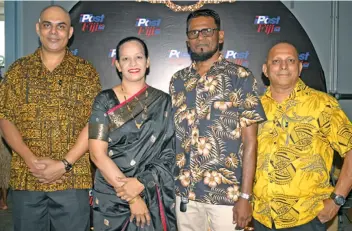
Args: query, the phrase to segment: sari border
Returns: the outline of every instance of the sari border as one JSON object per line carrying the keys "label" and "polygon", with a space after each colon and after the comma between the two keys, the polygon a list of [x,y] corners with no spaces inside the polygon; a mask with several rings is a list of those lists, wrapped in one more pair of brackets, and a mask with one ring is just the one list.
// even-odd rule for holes
{"label": "sari border", "polygon": [[[139,95],[149,87],[150,86],[146,84],[146,86],[145,86],[139,91],[129,98],[121,103],[115,106],[107,111],[107,114],[109,114],[122,107],[126,104],[132,101],[135,97],[135,96]],[[115,92],[114,93],[115,95]]]}
{"label": "sari border", "polygon": [[163,204],[160,193],[158,185],[157,184],[155,185],[156,189],[157,197],[159,209],[159,213],[161,220],[163,228],[163,231],[168,231],[167,224],[166,215],[165,217],[165,212]]}

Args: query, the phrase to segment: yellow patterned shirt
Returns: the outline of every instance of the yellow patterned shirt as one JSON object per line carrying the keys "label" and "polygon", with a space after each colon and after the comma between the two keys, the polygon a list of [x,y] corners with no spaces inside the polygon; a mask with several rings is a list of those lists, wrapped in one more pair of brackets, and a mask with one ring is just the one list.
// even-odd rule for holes
{"label": "yellow patterned shirt", "polygon": [[[42,64],[39,47],[35,53],[19,59],[11,65],[0,85],[0,118],[11,121],[20,131],[25,143],[37,157],[49,157],[56,160],[61,160],[75,143],[79,134],[88,121],[93,100],[101,89],[98,74],[93,66],[81,58],[75,56],[67,49],[66,54],[61,64],[51,72]],[[45,191],[52,191],[70,189],[85,189],[91,187],[91,175],[89,157],[87,152],[74,166],[73,170],[66,174],[66,178],[62,184],[43,184],[30,174],[24,161],[18,154],[13,153],[10,185],[14,190]]]}
{"label": "yellow patterned shirt", "polygon": [[314,219],[323,208],[323,200],[329,198],[333,188],[329,182],[329,175],[333,160],[333,150],[338,151],[342,157],[352,148],[352,127],[350,121],[341,109],[337,101],[332,97],[325,93],[314,90],[305,85],[300,79],[290,97],[281,103],[277,103],[271,96],[270,87],[261,100],[268,120],[259,126],[258,143],[258,158],[254,189],[254,218],[269,228],[275,223],[276,228],[286,228],[298,226],[309,222]]}

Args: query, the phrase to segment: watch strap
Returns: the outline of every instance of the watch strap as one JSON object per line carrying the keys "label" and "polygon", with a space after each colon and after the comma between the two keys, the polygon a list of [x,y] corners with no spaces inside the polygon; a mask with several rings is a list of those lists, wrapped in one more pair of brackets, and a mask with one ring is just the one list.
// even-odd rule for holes
{"label": "watch strap", "polygon": [[60,160],[64,163],[66,172],[68,172],[72,170],[73,165],[66,160],[67,159],[64,159]]}
{"label": "watch strap", "polygon": [[250,194],[245,193],[241,192],[239,196],[240,197],[247,200],[251,202],[252,200],[252,195]]}
{"label": "watch strap", "polygon": [[343,206],[345,204],[346,200],[346,198],[344,196],[340,195],[338,195],[334,192],[332,192],[330,196],[330,197],[334,202],[335,204],[339,206]]}

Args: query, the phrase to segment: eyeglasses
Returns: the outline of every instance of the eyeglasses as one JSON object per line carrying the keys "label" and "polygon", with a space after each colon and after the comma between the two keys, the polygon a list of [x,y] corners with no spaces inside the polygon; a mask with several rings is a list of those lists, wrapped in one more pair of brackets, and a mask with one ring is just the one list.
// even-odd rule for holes
{"label": "eyeglasses", "polygon": [[203,37],[209,37],[213,36],[215,30],[220,30],[217,28],[203,28],[205,29],[197,30],[193,30],[189,31],[186,33],[188,38],[191,39],[195,39],[199,37],[199,33],[201,33]]}

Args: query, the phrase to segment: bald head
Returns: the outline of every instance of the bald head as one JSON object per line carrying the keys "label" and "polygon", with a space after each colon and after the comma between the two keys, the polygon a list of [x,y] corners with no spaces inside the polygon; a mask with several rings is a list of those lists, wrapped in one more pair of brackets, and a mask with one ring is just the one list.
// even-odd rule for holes
{"label": "bald head", "polygon": [[295,86],[299,78],[302,68],[302,64],[299,59],[297,49],[292,44],[285,42],[280,42],[275,45],[269,50],[266,62],[262,68],[264,75],[268,77],[270,81],[270,86],[274,89],[286,90],[290,93]]}
{"label": "bald head", "polygon": [[62,14],[69,26],[71,25],[71,21],[69,12],[66,9],[61,6],[57,5],[52,5],[43,9],[40,14],[39,22],[43,21],[43,17],[45,17],[48,13],[49,15],[54,14]]}
{"label": "bald head", "polygon": [[50,6],[42,10],[39,21],[36,25],[36,31],[40,39],[41,43],[42,52],[49,52],[61,55],[65,53],[68,42],[71,37],[73,33],[73,28],[71,25],[70,15],[65,9],[60,6]]}
{"label": "bald head", "polygon": [[290,51],[290,53],[296,57],[298,61],[298,51],[296,47],[292,44],[288,42],[280,42],[271,47],[267,55],[266,60],[266,64],[268,61],[273,55],[278,50],[283,50]]}

